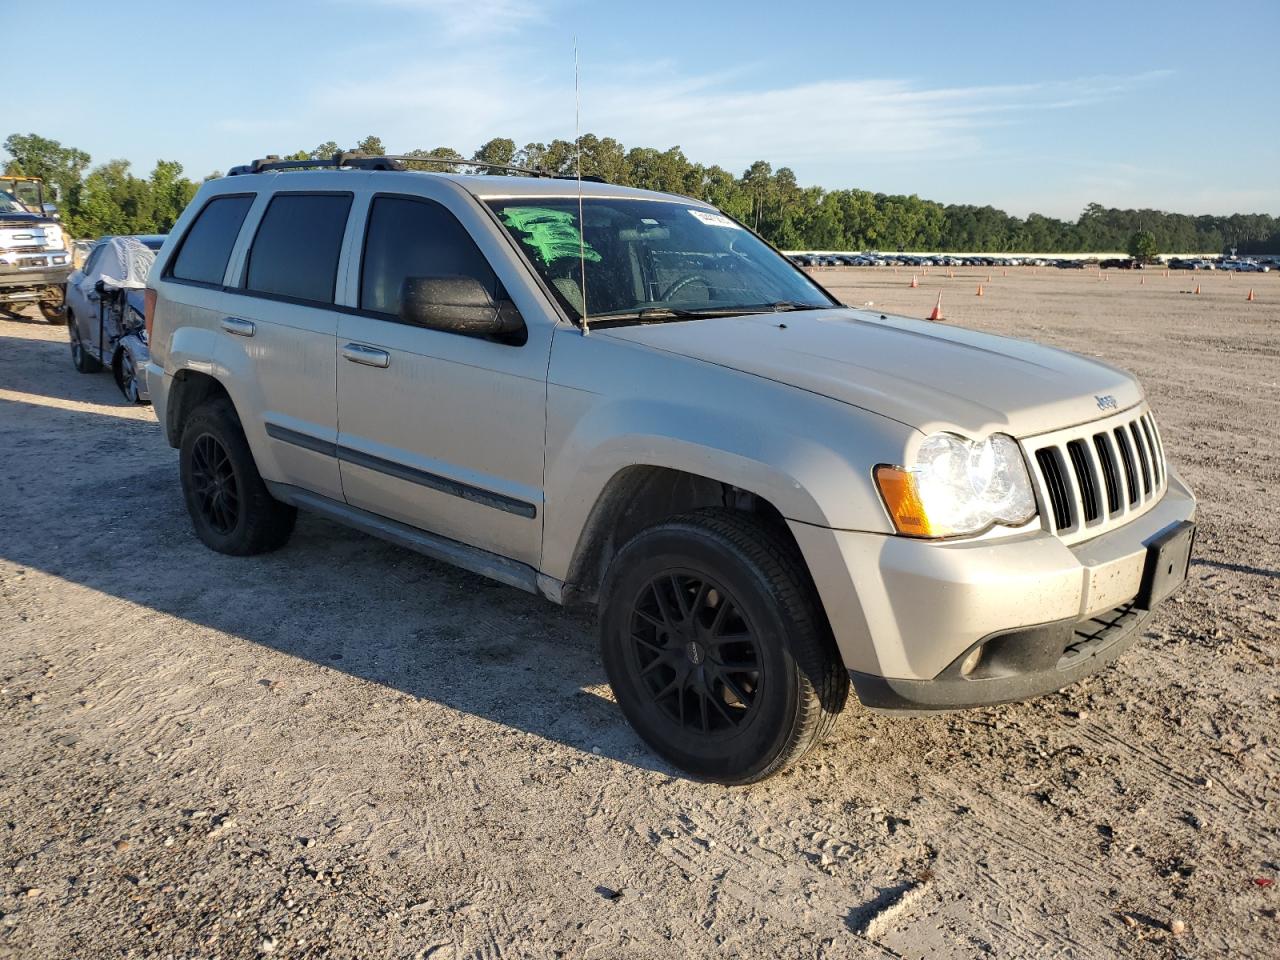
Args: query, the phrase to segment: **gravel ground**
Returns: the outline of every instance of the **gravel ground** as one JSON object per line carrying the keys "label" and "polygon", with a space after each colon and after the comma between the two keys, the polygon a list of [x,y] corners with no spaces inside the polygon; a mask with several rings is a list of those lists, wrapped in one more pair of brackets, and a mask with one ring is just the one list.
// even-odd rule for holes
{"label": "gravel ground", "polygon": [[1015,270],[961,271],[953,280],[936,268],[911,290],[907,270],[822,270],[817,275],[847,301],[923,317],[941,288],[948,320],[1097,354],[1138,372],[1150,392],[1171,456],[1203,500],[1191,582],[1117,665],[1061,693],[1029,703],[919,720],[874,715],[851,703],[831,740],[790,772],[749,789],[692,783],[654,759],[624,724],[605,683],[589,618],[306,516],[286,550],[253,560],[215,556],[193,538],[179,497],[176,462],[148,408],[127,408],[108,375],[82,376],[71,369],[64,330],[32,322],[0,322],[0,958],[201,957],[1050,957],[1275,956],[1280,933],[1280,677],[1280,518],[1274,491],[1280,480],[1280,278]]}

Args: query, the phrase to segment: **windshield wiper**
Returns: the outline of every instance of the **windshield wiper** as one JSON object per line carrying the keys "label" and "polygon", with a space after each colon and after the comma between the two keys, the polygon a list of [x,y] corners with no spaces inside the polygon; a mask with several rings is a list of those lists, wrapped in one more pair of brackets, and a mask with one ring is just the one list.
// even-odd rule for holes
{"label": "windshield wiper", "polygon": [[776,301],[767,303],[690,309],[669,307],[645,307],[631,310],[589,315],[590,324],[641,323],[740,316],[772,311],[777,312],[826,309],[830,307],[791,301]]}
{"label": "windshield wiper", "polygon": [[812,310],[829,309],[831,305],[819,305],[787,300],[783,300],[761,305],[775,312],[785,312],[807,310]]}
{"label": "windshield wiper", "polygon": [[646,307],[639,309],[589,315],[589,321],[592,325],[618,323],[637,323],[660,322],[668,320],[702,319],[738,315],[746,311],[739,308],[709,308],[691,309],[660,307]]}

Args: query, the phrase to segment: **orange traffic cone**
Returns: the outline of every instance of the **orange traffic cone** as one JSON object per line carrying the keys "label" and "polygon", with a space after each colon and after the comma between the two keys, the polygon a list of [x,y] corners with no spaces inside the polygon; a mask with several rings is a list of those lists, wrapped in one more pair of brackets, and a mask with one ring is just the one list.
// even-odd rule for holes
{"label": "orange traffic cone", "polygon": [[1140,278],[1140,285],[1145,285],[1145,276]]}
{"label": "orange traffic cone", "polygon": [[1169,275],[1169,270],[1165,268],[1163,275],[1166,279]]}
{"label": "orange traffic cone", "polygon": [[940,291],[935,306],[931,312],[927,319],[931,321],[942,321],[943,319],[941,305],[942,295]]}
{"label": "orange traffic cone", "polygon": [[954,270],[950,269],[949,268],[948,274],[948,278],[954,279]]}
{"label": "orange traffic cone", "polygon": [[1007,277],[1007,269],[1003,270],[1002,271],[1002,276]]}
{"label": "orange traffic cone", "polygon": [[989,273],[986,278],[986,282],[989,283],[991,282],[991,276]]}
{"label": "orange traffic cone", "polygon": [[1255,301],[1254,289],[1250,288],[1247,295],[1246,300],[1247,302],[1251,302]]}
{"label": "orange traffic cone", "polygon": [[976,296],[980,297],[984,296],[983,285],[980,283],[977,287]]}
{"label": "orange traffic cone", "polygon": [[917,276],[913,276],[910,284],[910,288],[914,289],[919,287]]}
{"label": "orange traffic cone", "polygon": [[1200,295],[1201,291],[1200,284],[1197,283],[1194,289],[1193,293],[1196,295]]}

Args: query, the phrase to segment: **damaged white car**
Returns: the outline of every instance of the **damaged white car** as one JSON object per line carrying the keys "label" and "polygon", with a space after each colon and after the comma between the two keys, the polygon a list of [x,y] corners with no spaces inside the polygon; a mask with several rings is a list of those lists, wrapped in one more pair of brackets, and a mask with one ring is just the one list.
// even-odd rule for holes
{"label": "damaged white car", "polygon": [[68,278],[65,296],[72,362],[80,373],[96,373],[108,365],[126,399],[133,403],[149,403],[145,378],[141,375],[149,356],[144,320],[144,290],[148,273],[165,239],[163,235],[105,237],[96,243],[82,266]]}

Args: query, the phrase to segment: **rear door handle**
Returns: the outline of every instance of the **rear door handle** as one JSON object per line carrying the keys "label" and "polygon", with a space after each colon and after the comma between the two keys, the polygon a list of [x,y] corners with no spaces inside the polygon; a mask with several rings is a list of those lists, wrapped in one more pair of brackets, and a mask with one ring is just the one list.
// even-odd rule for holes
{"label": "rear door handle", "polygon": [[352,362],[364,365],[381,368],[388,368],[390,360],[390,355],[387,351],[356,343],[348,343],[342,347],[342,354],[345,359]]}
{"label": "rear door handle", "polygon": [[256,327],[253,322],[239,318],[233,317],[225,317],[220,322],[222,329],[231,334],[244,337],[253,337],[256,331]]}

